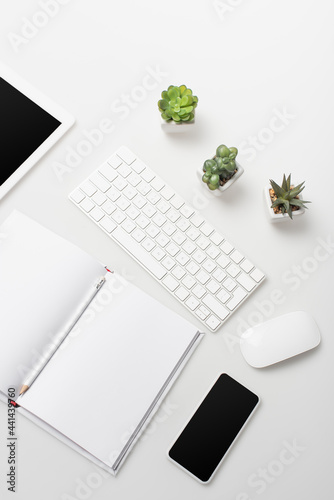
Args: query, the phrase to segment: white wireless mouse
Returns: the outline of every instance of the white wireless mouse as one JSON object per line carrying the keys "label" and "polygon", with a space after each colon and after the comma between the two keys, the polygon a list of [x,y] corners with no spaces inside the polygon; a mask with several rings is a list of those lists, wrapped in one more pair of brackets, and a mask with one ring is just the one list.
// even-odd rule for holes
{"label": "white wireless mouse", "polygon": [[311,315],[302,311],[298,311],[285,314],[253,327],[245,331],[241,336],[240,345],[241,351],[246,361],[253,367],[260,368],[276,363],[314,348],[321,342],[320,333],[317,325]]}

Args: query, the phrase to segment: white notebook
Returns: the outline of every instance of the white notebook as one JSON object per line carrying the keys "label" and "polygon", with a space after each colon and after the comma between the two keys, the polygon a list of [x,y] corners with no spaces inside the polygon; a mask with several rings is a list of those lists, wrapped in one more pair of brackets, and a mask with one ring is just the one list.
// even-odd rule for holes
{"label": "white notebook", "polygon": [[[116,474],[130,450],[203,336],[193,325],[168,309],[117,274],[108,272],[103,265],[80,249],[19,212],[14,211],[0,227],[0,322],[1,326],[0,347],[0,393],[2,401],[6,399],[9,388],[14,387],[17,396],[26,378],[50,349],[50,344],[60,345],[26,392],[14,400],[21,406],[18,410],[78,451],[111,473]],[[107,280],[98,291],[96,287],[103,276]],[[103,408],[96,419],[96,408]]]}

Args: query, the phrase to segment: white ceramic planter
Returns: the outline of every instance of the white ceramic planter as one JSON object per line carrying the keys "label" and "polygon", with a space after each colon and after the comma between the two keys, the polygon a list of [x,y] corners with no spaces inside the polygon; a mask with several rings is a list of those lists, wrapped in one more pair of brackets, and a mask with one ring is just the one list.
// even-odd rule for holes
{"label": "white ceramic planter", "polygon": [[182,133],[190,130],[194,127],[195,123],[195,117],[192,121],[188,122],[175,122],[172,120],[168,121],[164,120],[160,117],[161,123],[161,128],[167,133]]}
{"label": "white ceramic planter", "polygon": [[[269,191],[271,189],[271,185],[267,185],[264,189],[264,194],[267,211],[268,214],[271,222],[275,223],[280,222],[282,222],[286,220],[291,220],[288,214],[287,213],[283,214],[275,214],[272,208],[271,207],[272,203]],[[301,207],[300,206],[299,210],[294,211],[292,215],[293,219],[300,216],[305,213],[305,208]],[[301,201],[303,199],[301,194],[297,195]]]}
{"label": "white ceramic planter", "polygon": [[242,166],[237,162],[236,163],[237,171],[233,176],[233,177],[226,182],[223,186],[219,186],[219,188],[215,190],[211,191],[206,184],[202,181],[202,177],[204,173],[203,171],[203,167],[199,167],[197,171],[197,174],[201,183],[206,190],[206,191],[211,193],[215,196],[221,196],[223,192],[231,186],[244,172],[244,170]]}

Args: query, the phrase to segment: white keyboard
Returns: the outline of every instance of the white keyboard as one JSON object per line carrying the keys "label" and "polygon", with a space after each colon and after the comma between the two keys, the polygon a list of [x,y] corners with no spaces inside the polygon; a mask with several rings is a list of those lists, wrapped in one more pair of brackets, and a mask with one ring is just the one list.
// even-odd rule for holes
{"label": "white keyboard", "polygon": [[210,330],[215,332],[264,279],[264,274],[216,230],[197,212],[133,153],[127,147],[121,147],[72,192],[69,197],[82,211],[124,249],[168,290]]}

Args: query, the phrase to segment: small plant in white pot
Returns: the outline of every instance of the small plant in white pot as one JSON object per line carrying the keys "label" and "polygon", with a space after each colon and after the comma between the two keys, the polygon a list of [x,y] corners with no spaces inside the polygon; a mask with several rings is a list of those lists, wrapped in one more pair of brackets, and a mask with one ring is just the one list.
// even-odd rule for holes
{"label": "small plant in white pot", "polygon": [[236,157],[238,153],[237,148],[233,147],[228,148],[226,145],[220,145],[216,150],[216,155],[211,159],[205,161],[202,168],[198,169],[198,175],[200,178],[215,195],[219,195],[230,186],[241,176],[244,171],[240,164],[236,163]]}
{"label": "small plant in white pot", "polygon": [[306,203],[310,203],[309,201],[303,200],[301,193],[305,187],[303,182],[295,187],[291,184],[291,173],[287,179],[284,173],[283,178],[282,185],[280,186],[272,180],[270,180],[270,185],[266,186],[264,194],[269,215],[272,222],[280,222],[286,220],[292,220],[294,217],[299,216],[305,213]]}
{"label": "small plant in white pot", "polygon": [[161,94],[162,99],[158,101],[158,107],[161,114],[161,124],[163,129],[168,132],[177,132],[184,131],[188,128],[190,124],[194,124],[195,120],[195,108],[197,107],[198,97],[193,95],[192,90],[183,85],[179,86],[170,85],[168,89],[163,91]]}

